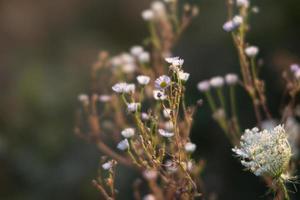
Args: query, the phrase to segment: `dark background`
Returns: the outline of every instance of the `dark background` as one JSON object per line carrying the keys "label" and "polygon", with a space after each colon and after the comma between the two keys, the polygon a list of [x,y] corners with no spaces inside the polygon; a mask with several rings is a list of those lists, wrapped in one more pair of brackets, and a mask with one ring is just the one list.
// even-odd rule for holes
{"label": "dark background", "polygon": [[[78,106],[77,94],[89,91],[90,65],[96,60],[99,50],[107,50],[115,54],[128,49],[133,45],[140,44],[147,35],[147,29],[140,16],[142,10],[148,8],[150,1],[140,0],[0,0],[0,7],[0,196],[0,200],[99,199],[99,195],[89,182],[96,176],[100,154],[96,148],[73,135],[74,113]],[[278,108],[280,104],[282,84],[279,80],[281,71],[291,63],[299,61],[300,49],[300,2],[296,0],[261,0],[252,2],[260,7],[260,13],[251,18],[252,28],[249,41],[260,47],[264,64],[261,75],[266,79],[270,106],[274,115],[278,117]],[[195,0],[190,2],[200,6],[200,15],[191,25],[175,49],[175,55],[179,55],[185,59],[185,69],[192,74],[188,87],[188,101],[192,103],[201,97],[196,88],[197,82],[215,75],[223,75],[229,72],[238,72],[238,62],[230,37],[221,29],[226,17],[224,0]],[[214,192],[222,200],[248,200],[265,199],[265,190],[264,183],[249,172],[245,172],[236,159],[232,157],[231,147],[221,131],[212,120],[206,105],[198,111],[192,135],[193,142],[198,143],[197,157],[208,160],[203,176],[207,191]],[[250,101],[241,90],[238,104],[241,117],[244,129],[255,125]],[[125,176],[130,170],[121,167],[118,177],[118,188],[130,199],[132,176]],[[124,194],[121,199],[126,199]]]}

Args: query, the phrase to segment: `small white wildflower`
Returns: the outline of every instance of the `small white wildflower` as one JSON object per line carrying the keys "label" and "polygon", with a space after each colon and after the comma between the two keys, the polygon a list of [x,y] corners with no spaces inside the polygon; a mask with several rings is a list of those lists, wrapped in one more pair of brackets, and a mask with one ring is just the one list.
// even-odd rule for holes
{"label": "small white wildflower", "polygon": [[186,152],[193,153],[196,149],[196,144],[189,142],[187,143],[186,143],[184,147]]}
{"label": "small white wildflower", "polygon": [[129,143],[127,139],[125,139],[121,141],[117,144],[117,148],[122,151],[127,150],[129,147]]}
{"label": "small white wildflower", "polygon": [[240,147],[235,147],[233,150],[241,160],[242,165],[243,165],[257,176],[270,176],[274,178],[283,178],[282,175],[286,172],[290,159],[292,155],[291,148],[288,141],[288,136],[283,126],[280,125],[271,130],[264,130],[260,132],[258,128],[254,128],[251,130],[246,130],[244,134],[241,138]]}
{"label": "small white wildflower", "polygon": [[155,80],[155,86],[156,88],[161,90],[165,89],[170,86],[171,82],[171,78],[169,76],[163,75],[161,76]]}
{"label": "small white wildflower", "polygon": [[168,121],[164,123],[164,126],[165,130],[169,131],[173,131],[174,129],[174,125],[172,121]]}
{"label": "small white wildflower", "polygon": [[113,67],[115,67],[120,66],[123,62],[121,57],[120,56],[116,56],[112,58],[111,58],[110,62]]}
{"label": "small white wildflower", "polygon": [[300,70],[300,66],[297,64],[291,64],[290,66],[290,70],[293,72],[295,72],[299,70]]}
{"label": "small white wildflower", "polygon": [[300,70],[297,70],[294,75],[295,75],[296,80],[297,79],[300,79]]}
{"label": "small white wildflower", "polygon": [[142,198],[144,199],[142,200],[156,200],[155,196],[152,194],[148,194]]}
{"label": "small white wildflower", "polygon": [[128,53],[123,53],[120,55],[121,61],[122,59],[122,64],[130,64],[131,62],[131,64],[135,62],[135,58],[131,55]]}
{"label": "small white wildflower", "polygon": [[146,21],[150,21],[154,19],[154,12],[152,10],[148,9],[141,12],[143,13],[141,14],[143,19]]}
{"label": "small white wildflower", "polygon": [[245,51],[246,55],[249,57],[254,57],[258,54],[259,50],[258,47],[254,46],[250,46],[246,48]]}
{"label": "small white wildflower", "polygon": [[169,58],[165,58],[165,61],[168,63],[173,65],[174,66],[182,66],[184,62],[184,60],[178,57],[167,57]]}
{"label": "small white wildflower", "polygon": [[130,138],[134,136],[135,132],[136,131],[132,128],[128,128],[124,129],[121,133],[122,136],[126,138]]}
{"label": "small white wildflower", "polygon": [[205,92],[209,90],[210,90],[210,85],[209,81],[205,80],[200,82],[197,84],[197,87],[200,92]]}
{"label": "small white wildflower", "polygon": [[155,170],[145,170],[143,173],[144,178],[148,180],[155,180],[158,176],[158,172]]}
{"label": "small white wildflower", "polygon": [[127,111],[132,113],[137,112],[140,106],[140,103],[130,103],[128,104],[127,105]]}
{"label": "small white wildflower", "polygon": [[142,52],[143,53],[139,54],[138,59],[139,62],[142,63],[146,63],[150,62],[150,56],[149,52],[144,52],[146,51]]}
{"label": "small white wildflower", "polygon": [[231,73],[229,74],[228,74],[225,76],[225,80],[228,85],[235,85],[238,81],[238,76],[235,74]]}
{"label": "small white wildflower", "polygon": [[112,90],[116,92],[117,93],[124,93],[125,91],[125,89],[127,85],[127,83],[123,82],[119,83],[116,83],[116,84],[112,86]]}
{"label": "small white wildflower", "polygon": [[105,103],[110,101],[111,100],[111,96],[109,95],[100,95],[99,97],[99,101]]}
{"label": "small white wildflower", "polygon": [[166,9],[164,3],[163,3],[160,1],[154,1],[153,3],[152,1],[151,8],[153,12],[155,17],[164,17],[166,14]]}
{"label": "small white wildflower", "polygon": [[256,14],[260,12],[260,8],[257,6],[253,6],[251,10],[252,12]]}
{"label": "small white wildflower", "polygon": [[103,164],[102,163],[102,168],[105,170],[110,170],[113,166],[113,161],[109,161],[107,162]]}
{"label": "small white wildflower", "polygon": [[248,8],[250,3],[249,4],[249,0],[236,0],[236,3],[238,7],[243,7]]}
{"label": "small white wildflower", "polygon": [[121,65],[121,68],[122,72],[126,73],[127,74],[131,74],[136,71],[137,67],[135,63],[127,63],[123,65]]}
{"label": "small white wildflower", "polygon": [[163,110],[163,113],[164,117],[168,119],[172,117],[171,116],[172,110],[167,108]]}
{"label": "small white wildflower", "polygon": [[125,93],[134,93],[135,91],[135,84],[126,84],[126,86],[124,90]]}
{"label": "small white wildflower", "polygon": [[179,71],[178,74],[179,79],[185,82],[189,79],[190,74],[182,71]]}
{"label": "small white wildflower", "polygon": [[174,133],[173,132],[169,132],[165,130],[161,129],[158,130],[158,131],[160,135],[164,137],[169,138],[174,136]]}
{"label": "small white wildflower", "polygon": [[235,26],[238,26],[242,24],[243,22],[243,18],[241,16],[237,15],[235,16],[234,16],[232,20]]}
{"label": "small white wildflower", "polygon": [[143,121],[147,121],[151,118],[150,117],[147,113],[143,112],[142,114],[141,112],[141,117]]}
{"label": "small white wildflower", "polygon": [[223,30],[227,32],[229,32],[233,31],[236,27],[233,22],[232,20],[225,22],[223,26]]}
{"label": "small white wildflower", "polygon": [[215,76],[217,77],[214,77],[210,79],[210,85],[215,88],[218,88],[223,86],[224,84],[224,78],[220,76]]}
{"label": "small white wildflower", "polygon": [[83,103],[86,104],[90,103],[89,102],[89,98],[88,95],[84,94],[80,94],[79,96],[78,94],[78,100]]}
{"label": "small white wildflower", "polygon": [[137,75],[137,80],[139,84],[143,85],[147,85],[150,81],[150,77],[148,76],[143,75],[139,75],[138,77]]}
{"label": "small white wildflower", "polygon": [[144,50],[142,46],[140,46],[136,45],[136,46],[131,47],[130,52],[133,56],[137,57],[142,53],[143,53]]}
{"label": "small white wildflower", "polygon": [[153,92],[153,96],[155,100],[159,100],[162,101],[167,99],[167,95],[162,91],[158,90],[154,90]]}

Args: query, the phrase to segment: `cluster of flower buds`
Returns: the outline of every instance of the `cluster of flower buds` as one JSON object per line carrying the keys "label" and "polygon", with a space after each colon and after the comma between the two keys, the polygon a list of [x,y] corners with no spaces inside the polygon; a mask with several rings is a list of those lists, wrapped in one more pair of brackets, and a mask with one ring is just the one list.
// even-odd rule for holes
{"label": "cluster of flower buds", "polygon": [[230,20],[224,23],[223,28],[224,31],[229,32],[236,30],[243,22],[243,17],[239,16],[241,15],[237,15],[235,16]]}
{"label": "cluster of flower buds", "polygon": [[200,92],[206,92],[210,90],[212,88],[219,88],[223,87],[225,83],[230,86],[235,85],[237,84],[239,80],[237,75],[233,73],[230,73],[225,76],[226,77],[218,76],[213,77],[209,80],[205,80],[198,83],[197,87]]}

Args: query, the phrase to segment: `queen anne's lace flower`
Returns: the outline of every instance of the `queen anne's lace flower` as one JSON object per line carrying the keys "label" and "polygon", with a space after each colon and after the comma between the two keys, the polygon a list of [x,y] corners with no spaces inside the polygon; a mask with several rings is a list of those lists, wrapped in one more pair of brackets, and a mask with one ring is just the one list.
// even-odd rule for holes
{"label": "queen anne's lace flower", "polygon": [[292,155],[291,148],[288,141],[288,136],[283,126],[279,125],[272,130],[264,130],[260,132],[258,128],[254,128],[251,130],[246,130],[244,135],[241,137],[240,148],[236,147],[232,149],[237,155],[241,160],[241,164],[243,165],[257,176],[264,176],[266,175],[275,178],[283,178],[282,174],[286,172],[290,159]]}

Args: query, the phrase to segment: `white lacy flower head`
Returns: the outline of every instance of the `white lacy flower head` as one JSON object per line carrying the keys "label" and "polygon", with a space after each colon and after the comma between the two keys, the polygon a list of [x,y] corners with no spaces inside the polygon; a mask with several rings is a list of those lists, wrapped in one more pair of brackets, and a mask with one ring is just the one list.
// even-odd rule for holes
{"label": "white lacy flower head", "polygon": [[224,84],[224,78],[220,76],[215,76],[217,77],[212,77],[209,82],[211,87],[218,88],[222,87]]}
{"label": "white lacy flower head", "polygon": [[274,129],[270,130],[265,130],[267,129],[261,131],[257,128],[253,128],[252,130],[247,129],[244,134],[241,138],[240,147],[236,147],[232,149],[237,155],[241,160],[241,164],[243,165],[257,176],[270,176],[274,178],[278,178],[282,176],[282,174],[286,172],[290,159],[292,155],[291,148],[288,141],[288,136],[283,126],[278,124]]}
{"label": "white lacy flower head", "polygon": [[231,73],[229,74],[228,74],[225,76],[225,80],[228,85],[233,85],[237,84],[238,80],[238,76],[236,74]]}
{"label": "white lacy flower head", "polygon": [[135,91],[135,86],[134,84],[130,84],[123,82],[119,82],[121,83],[116,83],[113,87],[112,85],[112,90],[116,92],[117,93],[134,93]]}
{"label": "white lacy flower head", "polygon": [[150,9],[149,9],[142,11],[142,15],[141,13],[143,19],[146,21],[150,21],[154,19],[154,12]]}
{"label": "white lacy flower head", "polygon": [[174,133],[172,132],[167,131],[163,129],[159,129],[158,131],[160,135],[164,137],[169,138],[174,136]]}
{"label": "white lacy flower head", "polygon": [[154,90],[153,92],[153,96],[155,100],[157,100],[162,101],[167,99],[167,96],[163,91],[159,90]]}
{"label": "white lacy flower head", "polygon": [[163,75],[161,76],[155,80],[155,87],[158,89],[163,90],[169,87],[171,83],[171,79],[170,77],[166,75]]}
{"label": "white lacy flower head", "polygon": [[236,0],[236,3],[238,7],[243,7],[248,8],[250,4],[249,1],[250,0]]}
{"label": "white lacy flower head", "polygon": [[137,46],[132,46],[130,50],[130,52],[133,56],[138,57],[142,52],[143,54],[144,50],[142,46],[135,45]]}
{"label": "white lacy flower head", "polygon": [[121,141],[117,144],[117,148],[122,151],[127,150],[129,147],[129,143],[127,139],[125,139]]}
{"label": "white lacy flower head", "polygon": [[149,52],[144,51],[144,53],[143,51],[140,55],[139,53],[138,60],[141,64],[142,63],[146,63],[150,62],[150,56]]}
{"label": "white lacy flower head", "polygon": [[143,75],[139,75],[138,77],[137,75],[137,80],[139,84],[144,85],[145,85],[149,84],[150,80],[150,77],[148,76]]}
{"label": "white lacy flower head", "polygon": [[128,128],[124,129],[121,133],[122,136],[126,138],[130,138],[134,136],[135,134],[135,129],[133,128]]}
{"label": "white lacy flower head", "polygon": [[109,161],[107,162],[103,164],[102,163],[102,168],[105,170],[110,170],[113,166],[113,161]]}
{"label": "white lacy flower head", "polygon": [[138,111],[141,105],[140,103],[128,103],[127,106],[127,111],[131,113],[134,113]]}
{"label": "white lacy flower head", "polygon": [[185,82],[189,79],[190,74],[183,71],[179,71],[178,74],[179,79]]}
{"label": "white lacy flower head", "polygon": [[250,46],[246,48],[245,51],[246,55],[249,57],[254,57],[258,54],[259,50],[259,48],[255,46]]}
{"label": "white lacy flower head", "polygon": [[209,81],[205,80],[200,82],[197,84],[197,87],[200,92],[205,92],[209,90],[210,90],[210,85]]}
{"label": "white lacy flower head", "polygon": [[177,67],[180,66],[182,66],[184,62],[184,60],[179,57],[167,57],[169,58],[165,58],[165,61],[170,64]]}
{"label": "white lacy flower head", "polygon": [[105,103],[110,101],[111,100],[111,96],[109,95],[107,95],[103,94],[105,95],[100,95],[99,97],[99,101]]}
{"label": "white lacy flower head", "polygon": [[193,153],[196,149],[197,145],[196,147],[196,144],[189,142],[187,143],[186,143],[184,147],[186,152]]}

